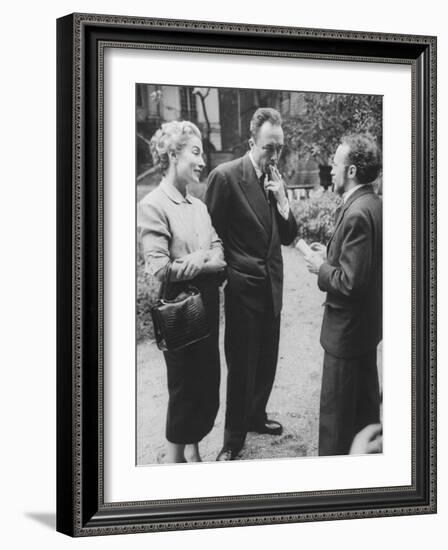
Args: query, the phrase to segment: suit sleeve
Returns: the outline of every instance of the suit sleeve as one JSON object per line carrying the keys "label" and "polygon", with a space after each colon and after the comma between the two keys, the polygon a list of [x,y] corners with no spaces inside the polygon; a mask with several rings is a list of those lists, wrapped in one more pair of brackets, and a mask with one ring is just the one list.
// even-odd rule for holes
{"label": "suit sleeve", "polygon": [[225,242],[226,230],[226,221],[228,209],[229,197],[229,189],[225,174],[215,169],[215,170],[210,173],[208,180],[208,185],[205,200],[212,222],[213,226],[221,240]]}
{"label": "suit sleeve", "polygon": [[287,220],[282,216],[276,206],[275,211],[280,239],[282,245],[287,245],[291,244],[296,237],[298,232],[297,224],[295,219],[293,215],[291,207],[289,209],[289,214]]}
{"label": "suit sleeve", "polygon": [[321,290],[344,297],[355,297],[363,294],[368,287],[372,268],[372,229],[365,215],[356,214],[349,217],[344,224],[343,231],[343,237],[338,266],[333,266],[326,262],[321,265],[318,276],[318,285]]}

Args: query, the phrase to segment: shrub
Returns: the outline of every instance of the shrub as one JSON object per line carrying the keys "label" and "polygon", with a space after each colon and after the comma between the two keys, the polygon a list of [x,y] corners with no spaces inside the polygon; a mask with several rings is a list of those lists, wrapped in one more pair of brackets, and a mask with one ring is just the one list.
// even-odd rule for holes
{"label": "shrub", "polygon": [[160,284],[155,278],[148,275],[144,270],[144,260],[139,250],[137,256],[137,261],[136,316],[136,341],[140,342],[149,338],[154,338],[154,333],[150,309],[152,304],[158,299]]}
{"label": "shrub", "polygon": [[332,192],[328,191],[323,193],[320,197],[291,201],[291,208],[298,225],[298,238],[302,238],[309,243],[316,241],[326,244],[332,234],[334,227],[334,213],[336,208],[341,204],[341,200],[339,196]]}

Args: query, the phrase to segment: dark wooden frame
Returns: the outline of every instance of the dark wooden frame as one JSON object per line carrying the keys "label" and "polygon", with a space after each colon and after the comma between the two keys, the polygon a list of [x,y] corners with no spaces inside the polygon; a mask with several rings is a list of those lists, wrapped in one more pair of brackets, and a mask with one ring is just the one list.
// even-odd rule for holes
{"label": "dark wooden frame", "polygon": [[[248,525],[430,513],[436,512],[436,40],[432,37],[218,23],[153,19],[85,14],[73,14],[57,20],[57,142],[58,319],[57,424],[57,530],[75,536]],[[102,464],[102,405],[103,399],[102,328],[103,224],[102,135],[103,51],[109,46],[125,48],[169,48],[174,51],[195,51],[371,62],[410,64],[412,68],[412,281],[412,480],[411,486],[368,489],[238,496],[168,501],[105,503],[103,495]]]}

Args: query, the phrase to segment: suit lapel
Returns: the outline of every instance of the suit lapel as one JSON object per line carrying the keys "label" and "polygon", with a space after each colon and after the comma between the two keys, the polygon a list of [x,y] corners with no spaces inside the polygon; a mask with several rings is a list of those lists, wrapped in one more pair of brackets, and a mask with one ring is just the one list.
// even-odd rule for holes
{"label": "suit lapel", "polygon": [[239,184],[251,208],[254,212],[269,237],[270,237],[272,228],[270,206],[256,176],[255,170],[247,153],[243,158],[243,176]]}
{"label": "suit lapel", "polygon": [[346,207],[346,203],[345,205],[340,206],[340,210],[336,218],[333,232],[327,244],[327,248],[329,246],[333,239],[342,220],[345,212]]}
{"label": "suit lapel", "polygon": [[349,208],[352,203],[360,197],[367,193],[374,193],[373,188],[371,184],[366,184],[358,189],[349,197],[344,205],[342,205],[341,210],[336,220],[334,230],[327,244],[327,248],[329,246],[333,239],[343,219],[345,214]]}

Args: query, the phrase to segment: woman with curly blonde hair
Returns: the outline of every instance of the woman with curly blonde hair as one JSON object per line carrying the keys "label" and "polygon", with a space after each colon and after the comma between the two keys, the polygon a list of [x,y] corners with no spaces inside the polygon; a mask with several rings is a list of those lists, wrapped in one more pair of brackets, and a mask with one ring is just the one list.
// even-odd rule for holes
{"label": "woman with curly blonde hair", "polygon": [[169,396],[166,427],[167,449],[165,455],[158,461],[169,462],[186,462],[185,447],[191,445],[190,461],[201,461],[198,443],[212,430],[219,404],[220,362],[218,345],[219,325],[219,286],[222,282],[225,265],[222,244],[213,227],[205,203],[188,194],[187,184],[199,182],[204,163],[201,135],[197,127],[189,121],[172,121],[162,125],[151,139],[151,151],[155,164],[160,166],[163,177],[158,187],[143,198],[138,205],[137,219],[145,260],[146,272],[167,283],[168,293],[176,297],[188,284],[192,284],[200,290],[211,330],[209,337],[179,350],[164,352],[167,369],[168,392]]}

